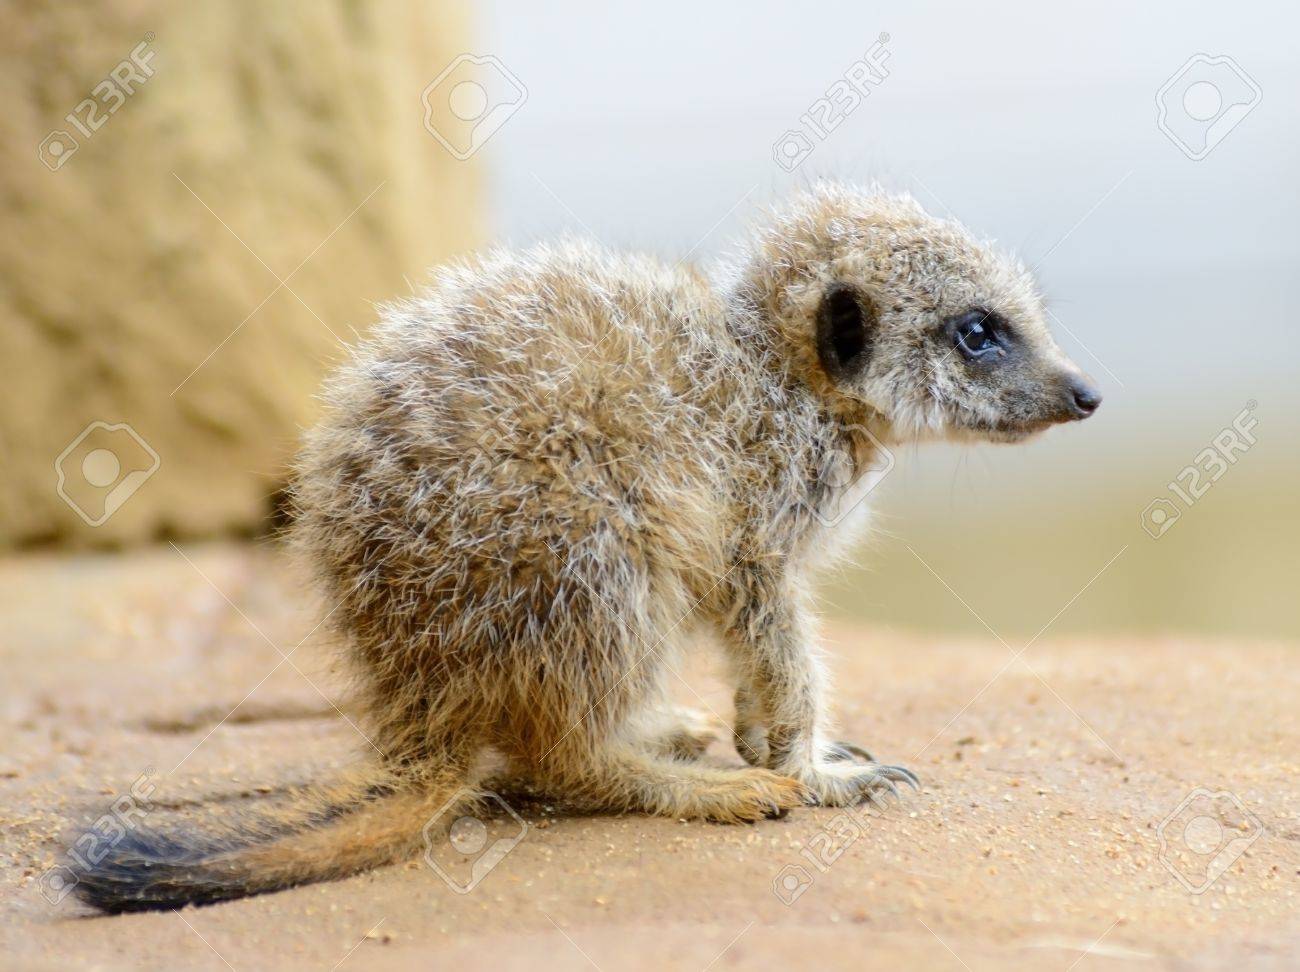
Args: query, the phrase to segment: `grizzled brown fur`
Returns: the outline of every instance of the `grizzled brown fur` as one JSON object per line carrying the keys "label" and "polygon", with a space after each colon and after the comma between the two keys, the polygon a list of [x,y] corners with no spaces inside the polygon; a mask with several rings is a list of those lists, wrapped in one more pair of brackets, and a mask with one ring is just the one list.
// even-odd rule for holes
{"label": "grizzled brown fur", "polygon": [[[297,473],[295,544],[314,566],[350,660],[381,766],[355,786],[356,798],[290,835],[219,846],[184,863],[158,858],[154,883],[105,873],[86,896],[107,909],[229,897],[349,873],[413,853],[426,819],[449,801],[472,801],[490,751],[545,790],[595,808],[732,822],[757,820],[809,802],[842,806],[876,795],[913,775],[828,738],[824,677],[814,644],[809,596],[812,571],[857,534],[879,449],[917,439],[963,437],[1014,440],[1082,412],[1095,395],[1052,342],[1027,271],[953,223],[929,217],[910,199],[824,184],[773,214],[739,257],[715,275],[576,243],[505,252],[439,271],[425,292],[387,308],[380,324],[326,388],[327,416],[309,436]],[[708,740],[698,722],[666,704],[681,652],[702,632],[713,635],[732,664],[737,690],[736,744],[749,766],[723,767],[697,761]],[[976,353],[981,320],[1002,344]]]}

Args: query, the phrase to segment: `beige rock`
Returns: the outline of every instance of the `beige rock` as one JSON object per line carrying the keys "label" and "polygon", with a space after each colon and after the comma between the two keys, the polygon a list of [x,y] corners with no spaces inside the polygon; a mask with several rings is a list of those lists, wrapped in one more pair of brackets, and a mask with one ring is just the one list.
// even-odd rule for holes
{"label": "beige rock", "polygon": [[[97,545],[261,529],[303,425],[312,421],[318,376],[374,317],[371,303],[403,294],[428,266],[478,243],[480,184],[474,161],[459,162],[424,129],[421,92],[458,54],[470,48],[464,3],[356,4],[343,2],[172,4],[117,2],[5,3],[0,13],[0,306],[0,462],[0,545],[54,542]],[[56,458],[93,422],[129,425],[157,456],[157,461],[122,430],[98,428],[66,457],[65,491],[92,521],[129,495],[99,527],[89,526],[57,492]],[[60,129],[78,143],[60,158],[43,138]],[[79,102],[98,100],[95,116]],[[95,87],[115,73],[121,83]]]}

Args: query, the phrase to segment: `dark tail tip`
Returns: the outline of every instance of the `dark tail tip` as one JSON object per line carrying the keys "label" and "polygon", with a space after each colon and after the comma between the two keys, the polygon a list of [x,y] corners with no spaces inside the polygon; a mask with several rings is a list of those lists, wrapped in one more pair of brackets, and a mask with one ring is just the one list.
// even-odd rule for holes
{"label": "dark tail tip", "polygon": [[103,912],[114,913],[177,909],[186,905],[204,905],[246,896],[258,890],[228,861],[222,863],[222,856],[239,848],[233,844],[221,846],[211,841],[198,841],[183,833],[167,835],[142,830],[129,832],[111,848],[101,860],[80,875],[74,891],[82,901]]}

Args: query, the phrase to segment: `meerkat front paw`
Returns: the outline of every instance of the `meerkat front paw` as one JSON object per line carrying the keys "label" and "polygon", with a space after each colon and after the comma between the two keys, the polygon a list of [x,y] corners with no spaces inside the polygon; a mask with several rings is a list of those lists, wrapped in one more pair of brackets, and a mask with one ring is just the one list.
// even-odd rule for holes
{"label": "meerkat front paw", "polygon": [[733,731],[733,743],[739,755],[751,766],[767,767],[772,759],[767,740],[767,730],[762,708],[754,694],[747,686],[741,685],[736,691],[734,696],[735,716]]}
{"label": "meerkat front paw", "polygon": [[673,710],[678,723],[670,726],[653,742],[652,750],[670,758],[689,761],[699,759],[713,742],[717,740],[724,727],[721,721],[698,711],[683,708]]}
{"label": "meerkat front paw", "polygon": [[733,731],[733,742],[738,754],[751,766],[763,767],[768,765],[770,756],[766,732],[763,727],[750,725],[737,725]]}
{"label": "meerkat front paw", "polygon": [[803,783],[812,796],[809,802],[815,805],[841,807],[854,805],[865,801],[882,802],[885,794],[889,793],[901,800],[901,794],[895,782],[903,782],[919,791],[919,780],[914,773],[904,767],[875,763],[861,763],[837,758],[832,761],[824,761],[796,770],[785,769],[777,771],[788,774]]}
{"label": "meerkat front paw", "polygon": [[[770,761],[770,751],[767,740],[766,730],[760,726],[747,726],[737,725],[733,731],[733,741],[738,754],[749,764],[755,766],[767,766]],[[875,757],[866,749],[850,742],[840,740],[826,744],[823,748],[823,759],[832,762],[851,762],[859,759],[869,763],[876,763]]]}

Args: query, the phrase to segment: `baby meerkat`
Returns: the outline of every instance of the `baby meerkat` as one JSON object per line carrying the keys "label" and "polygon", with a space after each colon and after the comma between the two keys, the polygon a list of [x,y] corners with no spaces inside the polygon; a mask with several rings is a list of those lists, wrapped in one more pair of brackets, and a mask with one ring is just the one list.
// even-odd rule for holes
{"label": "baby meerkat", "polygon": [[[804,804],[848,806],[916,777],[829,737],[822,669],[815,651],[808,595],[812,569],[854,536],[882,449],[923,439],[1021,440],[1053,424],[1091,415],[1101,396],[1052,341],[1030,273],[953,222],[930,217],[911,199],[827,183],[799,196],[766,220],[742,254],[717,275],[575,243],[491,255],[438,273],[428,290],[386,309],[382,321],[327,387],[327,415],[310,435],[296,475],[296,544],[315,567],[357,681],[367,734],[383,757],[354,784],[313,791],[285,815],[261,815],[197,835],[128,835],[77,887],[87,902],[118,912],[211,902],[349,874],[415,854],[429,818],[473,801],[490,751],[542,790],[584,807],[728,822],[753,821]],[[735,674],[737,747],[750,765],[727,768],[698,761],[708,737],[664,701],[680,654],[702,628],[717,638]]]}

